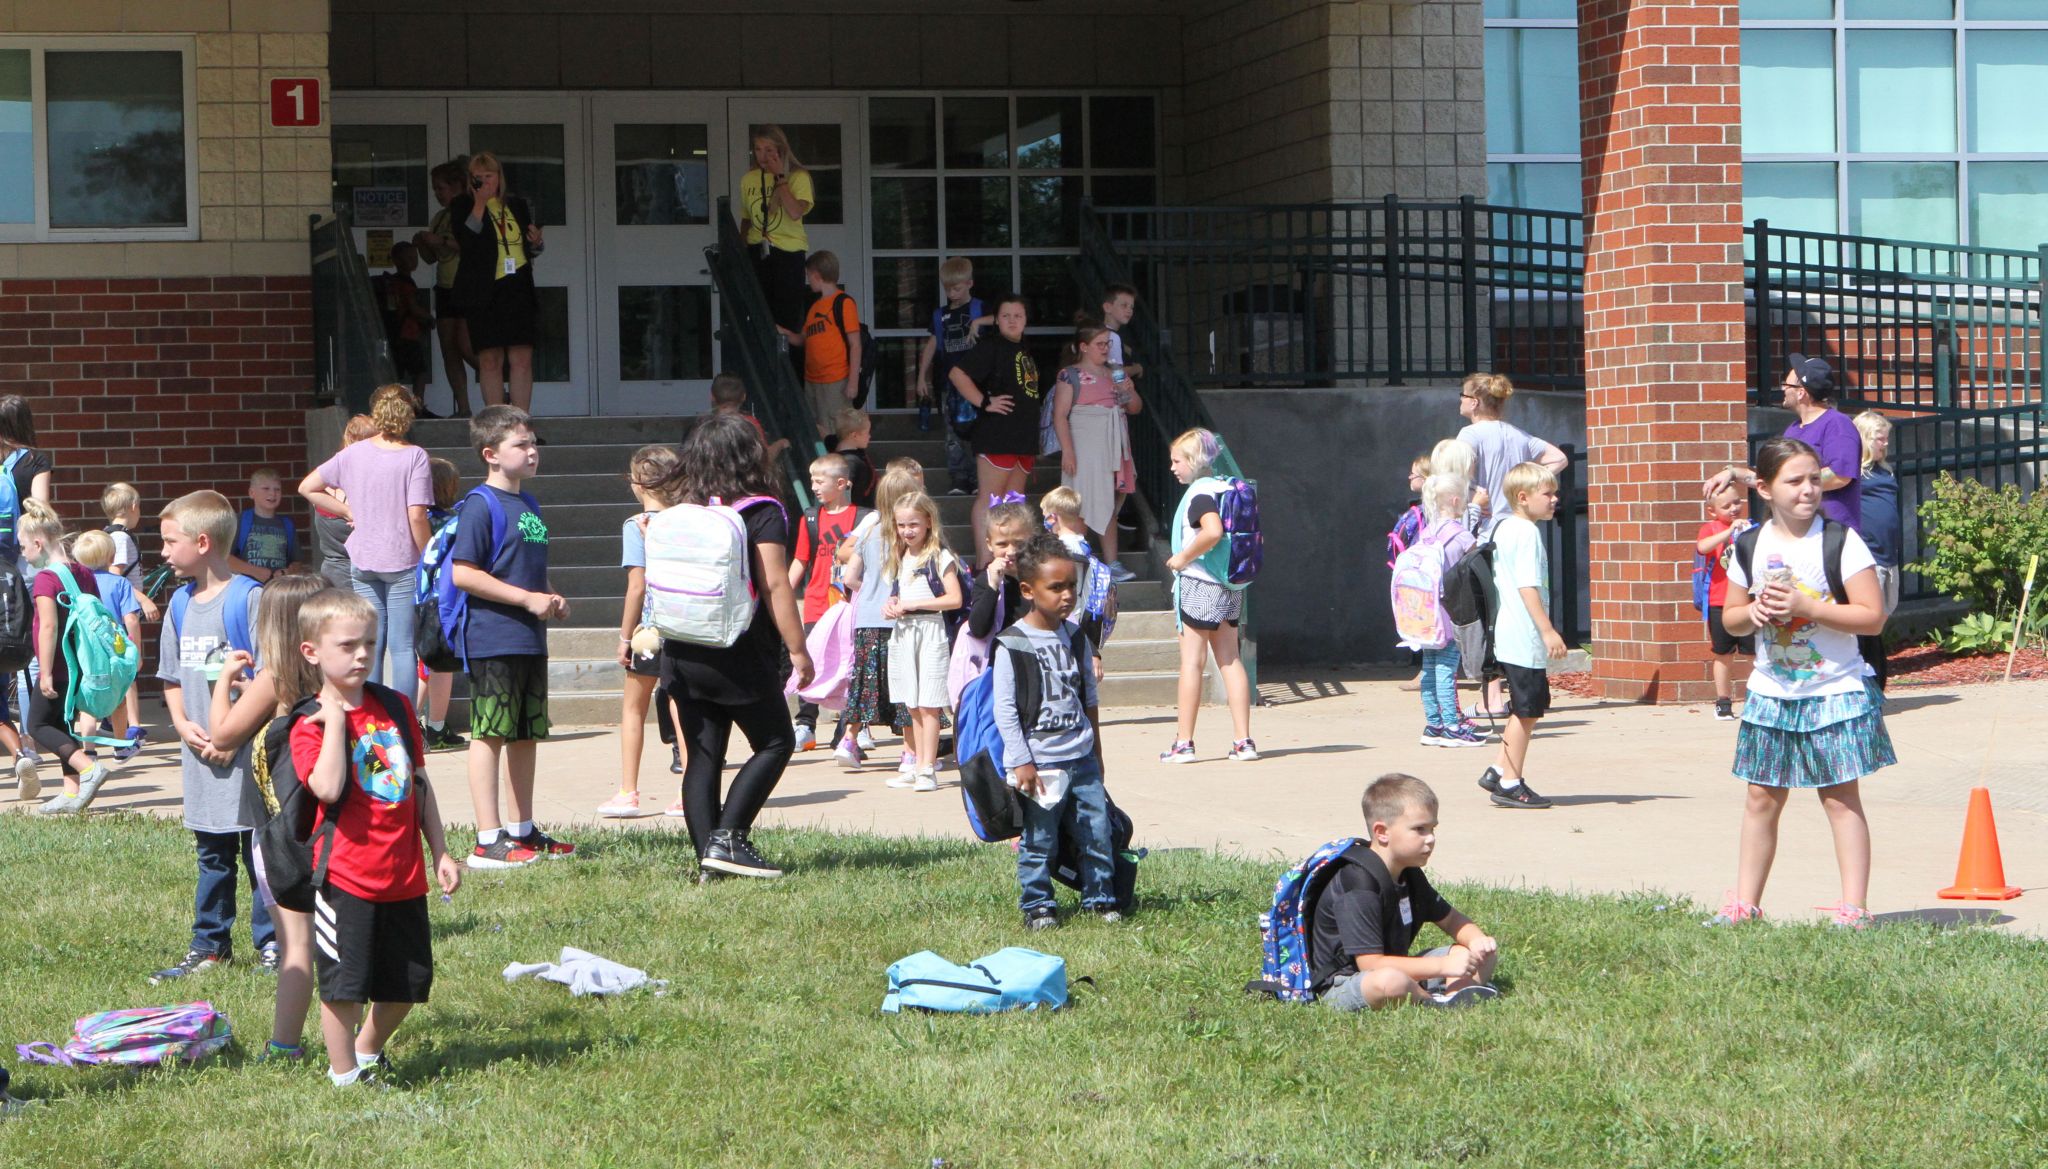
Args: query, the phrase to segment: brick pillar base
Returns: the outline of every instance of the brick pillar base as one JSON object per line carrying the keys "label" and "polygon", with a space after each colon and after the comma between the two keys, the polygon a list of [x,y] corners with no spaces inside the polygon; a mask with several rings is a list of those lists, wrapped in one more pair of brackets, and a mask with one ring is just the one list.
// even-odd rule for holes
{"label": "brick pillar base", "polygon": [[1591,604],[1596,682],[1607,697],[1646,701],[1695,701],[1712,697],[1703,620],[1689,603],[1692,547],[1703,513],[1699,484],[1717,467],[1742,458],[1745,432],[1745,318],[1743,289],[1737,0],[1579,0],[1585,259],[1584,304],[1590,499]]}

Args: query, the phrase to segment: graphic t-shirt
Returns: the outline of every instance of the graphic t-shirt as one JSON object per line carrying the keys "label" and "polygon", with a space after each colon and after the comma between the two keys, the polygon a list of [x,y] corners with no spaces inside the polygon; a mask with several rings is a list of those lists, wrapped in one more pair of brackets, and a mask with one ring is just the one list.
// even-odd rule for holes
{"label": "graphic t-shirt", "polygon": [[936,341],[933,363],[935,384],[946,386],[948,374],[962,355],[975,347],[976,337],[972,322],[986,313],[979,298],[971,298],[960,306],[947,305],[933,311],[930,331]]}
{"label": "graphic t-shirt", "polygon": [[1067,627],[1046,631],[1021,621],[1009,628],[1027,638],[1040,676],[1041,703],[1035,724],[1022,727],[1016,703],[1016,677],[1010,650],[1000,646],[993,652],[993,699],[997,724],[1003,738],[1005,758],[1011,765],[1028,760],[1039,766],[1082,759],[1094,751],[1095,734],[1085,712],[1097,702],[1093,668],[1084,668],[1077,659],[1070,638],[1086,645],[1086,638]]}
{"label": "graphic t-shirt", "polygon": [[1782,432],[1782,437],[1798,439],[1815,448],[1824,467],[1833,471],[1838,478],[1851,481],[1847,486],[1822,493],[1821,514],[1861,533],[1861,437],[1852,420],[1838,409],[1825,409],[1810,423],[1793,423]]}
{"label": "graphic t-shirt", "polygon": [[[192,596],[180,621],[174,622],[172,605],[164,605],[164,630],[159,638],[158,679],[180,688],[179,699],[187,719],[205,728],[211,725],[212,690],[220,664],[230,647],[225,608],[234,588],[225,585],[209,597]],[[216,767],[197,756],[188,744],[180,744],[185,827],[195,831],[224,832],[251,830],[264,823],[265,811],[261,795],[250,777],[250,749],[245,743],[226,767]],[[261,585],[247,588],[244,620],[251,635],[258,628],[257,615],[263,591]],[[209,666],[214,666],[215,679],[207,678]],[[238,647],[254,652],[254,645]]]}
{"label": "graphic t-shirt", "polygon": [[[1728,584],[1727,569],[1733,558],[1735,539],[1731,537],[1720,545],[1716,553],[1708,558],[1710,575],[1708,602],[1710,608],[1724,607]],[[1736,527],[1734,523],[1717,519],[1711,519],[1701,525],[1696,536],[1696,543]],[[1746,527],[1749,521],[1745,520],[1741,523]]]}
{"label": "graphic t-shirt", "polygon": [[297,560],[299,551],[295,527],[289,517],[252,515],[249,520],[246,538],[239,531],[233,549],[234,555],[254,566],[273,571],[281,570]]}
{"label": "graphic t-shirt", "polygon": [[[1751,692],[1778,699],[1804,699],[1860,690],[1870,669],[1860,655],[1855,635],[1826,628],[1803,618],[1793,618],[1783,625],[1760,624],[1757,630],[1755,664],[1748,682]],[[1727,570],[1729,583],[1758,596],[1773,570],[1773,557],[1779,559],[1798,590],[1832,605],[1823,556],[1823,525],[1817,515],[1804,537],[1793,538],[1774,521],[1767,521],[1759,533],[1752,563],[1755,581],[1732,558]],[[1861,571],[1876,567],[1868,546],[1852,529],[1846,533],[1839,570],[1845,584]]]}
{"label": "graphic t-shirt", "polygon": [[1493,533],[1495,548],[1493,559],[1495,583],[1500,609],[1495,624],[1496,657],[1499,662],[1531,669],[1547,669],[1548,655],[1542,636],[1519,590],[1527,586],[1539,589],[1541,603],[1547,613],[1550,602],[1547,550],[1541,532],[1533,522],[1513,513],[1498,521]]}
{"label": "graphic t-shirt", "polygon": [[[805,381],[817,383],[842,382],[848,377],[850,356],[848,334],[858,335],[860,325],[858,308],[852,297],[841,292],[835,292],[815,299],[807,311],[803,331],[805,342],[803,348]],[[834,303],[840,304],[835,318]]]}
{"label": "graphic t-shirt", "polygon": [[1012,397],[1012,410],[1005,415],[982,410],[974,423],[969,439],[976,454],[998,454],[1036,457],[1040,450],[1039,415],[1043,394],[1035,361],[1022,343],[1011,341],[997,333],[985,339],[959,358],[957,365],[984,396],[984,402],[1006,395]]}
{"label": "graphic t-shirt", "polygon": [[[829,607],[829,597],[837,548],[854,528],[862,512],[849,504],[835,513],[819,510],[798,529],[793,559],[807,563],[807,574],[802,598],[801,617],[806,624],[817,622]],[[817,529],[817,547],[812,545],[809,529],[814,523]]]}
{"label": "graphic t-shirt", "polygon": [[[411,704],[399,694],[400,710],[395,716],[367,692],[361,705],[347,711],[347,787],[337,803],[320,805],[315,826],[335,821],[327,878],[337,887],[354,896],[373,902],[396,902],[426,896],[427,887],[415,780],[423,775],[424,752]],[[290,740],[293,764],[300,777],[310,776],[318,760],[326,730],[319,719],[306,716],[293,725]]]}
{"label": "graphic t-shirt", "polygon": [[[466,495],[458,509],[459,523],[447,557],[451,563],[467,563],[510,585],[529,591],[546,591],[548,578],[548,530],[538,510],[530,509],[521,497],[484,484],[482,489],[495,494],[505,514],[504,550],[494,549],[490,509],[483,499]],[[520,606],[500,603],[472,595],[468,603],[467,652],[473,658],[547,653],[543,622]]]}
{"label": "graphic t-shirt", "polygon": [[748,224],[744,239],[748,245],[760,244],[764,237],[775,249],[802,253],[809,250],[807,232],[802,218],[791,218],[775,193],[778,186],[786,184],[800,205],[811,205],[815,202],[811,177],[807,170],[797,170],[783,178],[754,167],[741,178],[741,214]]}
{"label": "graphic t-shirt", "polygon": [[1407,956],[1423,922],[1440,923],[1454,909],[1433,887],[1420,867],[1410,867],[1395,881],[1382,859],[1365,847],[1354,847],[1350,855],[1358,863],[1340,865],[1316,905],[1311,926],[1312,970],[1355,971],[1357,957],[1363,955]]}

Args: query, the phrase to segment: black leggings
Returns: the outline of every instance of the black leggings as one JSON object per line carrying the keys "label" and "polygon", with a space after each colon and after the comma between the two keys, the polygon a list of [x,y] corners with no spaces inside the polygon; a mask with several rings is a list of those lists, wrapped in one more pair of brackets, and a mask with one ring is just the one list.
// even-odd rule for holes
{"label": "black leggings", "polygon": [[[698,855],[702,857],[713,829],[749,830],[781,778],[794,749],[794,733],[785,697],[775,694],[748,704],[730,706],[677,696],[678,731],[686,756],[682,790],[687,825]],[[719,799],[721,779],[732,730],[736,726],[746,736],[754,751],[735,776],[722,806]]]}
{"label": "black leggings", "polygon": [[49,677],[59,697],[52,699],[44,696],[39,682],[31,683],[32,689],[27,706],[27,730],[38,745],[56,755],[65,775],[77,774],[70,761],[83,747],[66,724],[63,711],[68,674],[64,660],[60,654],[55,657]]}

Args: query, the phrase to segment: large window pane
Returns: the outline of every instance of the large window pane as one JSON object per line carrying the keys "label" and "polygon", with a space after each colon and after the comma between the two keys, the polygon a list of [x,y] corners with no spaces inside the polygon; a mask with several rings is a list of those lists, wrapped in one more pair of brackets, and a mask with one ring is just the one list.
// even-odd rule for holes
{"label": "large window pane", "polygon": [[1007,255],[974,255],[969,258],[974,267],[974,281],[971,292],[972,296],[981,300],[992,310],[996,299],[1013,291],[1015,286],[1013,280],[1014,273],[1012,256]]}
{"label": "large window pane", "polygon": [[542,286],[537,289],[538,305],[536,339],[533,358],[534,380],[538,382],[566,382],[571,380],[572,355],[569,340],[569,289],[561,286]]}
{"label": "large window pane", "polygon": [[1848,170],[1849,230],[1851,234],[1951,244],[1957,241],[1956,177],[1953,163],[1851,163]]}
{"label": "large window pane", "polygon": [[1580,167],[1578,163],[1493,163],[1488,165],[1488,201],[1494,205],[1546,210],[1579,212],[1583,207]]}
{"label": "large window pane", "polygon": [[1834,0],[1739,0],[1739,18],[1744,22],[1755,20],[1826,20],[1833,17]]}
{"label": "large window pane", "polygon": [[30,55],[27,50],[0,50],[0,223],[31,223],[34,219],[33,129]]}
{"label": "large window pane", "polygon": [[930,248],[938,247],[937,217],[937,179],[921,177],[917,178],[876,178],[871,183],[871,218],[873,247],[880,249]]}
{"label": "large window pane", "polygon": [[2048,119],[2043,118],[2040,103],[2048,91],[2048,31],[1988,30],[1974,32],[1966,39],[1967,94],[1970,150],[1981,152],[2048,152]]}
{"label": "large window pane", "polygon": [[50,52],[45,55],[49,169],[49,221],[56,228],[133,227],[184,227],[188,219],[183,61],[179,52]]}
{"label": "large window pane", "polygon": [[936,306],[940,295],[938,279],[938,260],[934,257],[886,257],[873,260],[874,304],[862,306],[865,320],[873,330],[928,328],[930,310]]}
{"label": "large window pane", "polygon": [[1856,152],[1948,152],[1956,148],[1953,33],[1943,30],[1857,30],[1846,33],[1847,90],[1849,150]]}
{"label": "large window pane", "polygon": [[1156,162],[1154,100],[1143,96],[1099,96],[1090,99],[1089,146],[1092,166],[1099,168],[1152,168]]}
{"label": "large window pane", "polygon": [[2048,21],[2048,0],[1966,0],[1965,17],[1971,20],[2037,20]]}
{"label": "large window pane", "polygon": [[1008,99],[1001,97],[949,97],[944,100],[945,165],[951,169],[1003,168],[1008,165]]}
{"label": "large window pane", "polygon": [[1082,100],[1077,97],[1021,97],[1017,99],[1017,164],[1020,168],[1043,169],[1080,169],[1085,158],[1082,125]]}
{"label": "large window pane", "polygon": [[[1077,294],[1071,267],[1071,256],[1025,256],[1021,258],[1022,293],[1026,299],[1029,324],[1033,327],[1069,327],[1077,307]],[[1048,378],[1053,371],[1042,367],[1040,372]]]}
{"label": "large window pane", "polygon": [[1011,243],[1010,212],[1010,179],[998,177],[948,178],[945,182],[945,210],[947,249],[952,250],[966,248],[1001,247]]}
{"label": "large window pane", "polygon": [[869,141],[870,163],[874,169],[932,169],[936,162],[936,131],[934,101],[929,98],[894,98],[876,97],[869,101]]}
{"label": "large window pane", "polygon": [[1484,7],[1484,16],[1488,18],[1529,19],[1576,19],[1576,0],[1486,0]]}
{"label": "large window pane", "polygon": [[615,127],[615,194],[616,222],[620,225],[685,225],[709,223],[708,128],[702,124],[620,125]]}
{"label": "large window pane", "polygon": [[1092,178],[1092,198],[1097,207],[1150,206],[1158,203],[1156,178],[1149,175],[1137,176],[1103,175]]}
{"label": "large window pane", "polygon": [[620,377],[624,381],[706,380],[712,376],[711,296],[707,285],[680,286],[623,286],[618,289]]}
{"label": "large window pane", "polygon": [[1844,17],[1848,20],[1948,20],[1953,18],[1953,0],[1845,0]]}
{"label": "large window pane", "polygon": [[1078,177],[1048,176],[1020,179],[1018,185],[1020,245],[1027,247],[1071,247],[1078,245],[1079,225],[1079,207],[1082,191],[1082,180]]}
{"label": "large window pane", "polygon": [[1578,84],[1576,31],[1571,29],[1491,28],[1485,29],[1488,149],[1498,154],[1544,153],[1576,154],[1579,150]]}
{"label": "large window pane", "polygon": [[[871,409],[897,409],[910,404],[908,388],[915,379],[923,339],[918,337],[877,337],[876,341],[877,357],[876,387]],[[933,423],[935,433],[944,423],[935,417]]]}
{"label": "large window pane", "polygon": [[1746,163],[1743,168],[1743,217],[1746,223],[1762,218],[1778,229],[1835,233],[1839,228],[1835,164],[1826,162],[1803,163]]}
{"label": "large window pane", "polygon": [[1975,245],[2033,251],[2048,240],[2048,162],[2021,162],[1981,163],[1972,163],[1969,171],[1971,242]]}
{"label": "large window pane", "polygon": [[1835,79],[1832,32],[1824,30],[1744,30],[1740,38],[1740,75],[1743,147],[1746,154],[1833,152],[1835,148]]}
{"label": "large window pane", "polygon": [[384,222],[362,222],[358,226],[425,226],[438,206],[428,198],[427,128],[423,125],[335,125],[332,136],[333,200],[352,206],[356,188],[383,188],[404,191],[404,206],[390,209],[390,219]]}
{"label": "large window pane", "polygon": [[503,166],[506,192],[527,200],[536,222],[544,226],[565,224],[567,207],[564,127],[558,123],[534,124],[473,124],[468,128],[471,153],[491,152]]}

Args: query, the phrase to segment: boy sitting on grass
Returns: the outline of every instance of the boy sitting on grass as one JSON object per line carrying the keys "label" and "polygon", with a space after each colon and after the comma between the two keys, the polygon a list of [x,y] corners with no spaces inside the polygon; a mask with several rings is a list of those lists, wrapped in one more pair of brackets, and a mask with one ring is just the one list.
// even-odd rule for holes
{"label": "boy sitting on grass", "polygon": [[[1316,903],[1310,933],[1313,969],[1333,972],[1316,983],[1317,1000],[1337,1011],[1376,1009],[1403,1002],[1432,1007],[1459,1007],[1499,996],[1490,981],[1498,959],[1498,943],[1436,893],[1423,872],[1435,845],[1439,801],[1428,784],[1408,774],[1388,773],[1371,783],[1361,801],[1370,834],[1369,848],[1353,847]],[[1416,956],[1408,953],[1422,922],[1434,922],[1454,943]]]}

